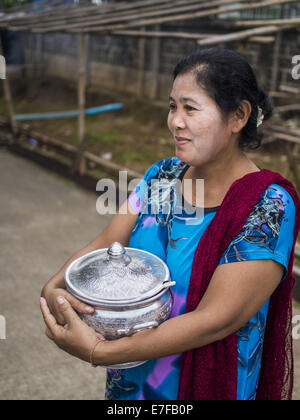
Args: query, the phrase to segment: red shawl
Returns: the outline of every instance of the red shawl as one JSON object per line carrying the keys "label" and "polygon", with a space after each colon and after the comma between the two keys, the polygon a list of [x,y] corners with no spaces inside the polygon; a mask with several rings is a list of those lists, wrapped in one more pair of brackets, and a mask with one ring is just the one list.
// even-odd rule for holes
{"label": "red shawl", "polygon": [[[287,190],[293,199],[296,209],[296,216],[294,238],[294,244],[289,261],[287,277],[278,287],[271,297],[265,334],[260,374],[256,400],[287,400],[292,398],[293,380],[292,320],[292,291],[295,279],[292,273],[295,245],[300,226],[300,202],[296,190],[290,182],[277,173],[264,169],[259,172],[251,173],[246,175],[232,184],[214,218],[199,241],[194,257],[187,300],[186,313],[190,312],[196,309],[208,286],[211,278],[223,254],[229,245],[242,229],[254,207],[261,197],[265,189],[273,183],[278,184]],[[236,333],[226,338],[208,345],[185,352],[182,356],[178,400],[236,400],[237,392],[238,357]]]}

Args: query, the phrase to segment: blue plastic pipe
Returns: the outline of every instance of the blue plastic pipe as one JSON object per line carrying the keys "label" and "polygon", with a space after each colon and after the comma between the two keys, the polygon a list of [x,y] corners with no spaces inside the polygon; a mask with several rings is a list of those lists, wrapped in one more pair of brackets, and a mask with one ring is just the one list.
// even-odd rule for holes
{"label": "blue plastic pipe", "polygon": [[[73,111],[51,112],[44,113],[26,114],[21,114],[15,115],[15,121],[38,120],[50,119],[69,118],[78,117],[79,113],[78,109]],[[102,106],[86,109],[85,112],[86,115],[94,115],[106,112],[122,109],[124,104],[118,103],[114,104],[110,104]]]}

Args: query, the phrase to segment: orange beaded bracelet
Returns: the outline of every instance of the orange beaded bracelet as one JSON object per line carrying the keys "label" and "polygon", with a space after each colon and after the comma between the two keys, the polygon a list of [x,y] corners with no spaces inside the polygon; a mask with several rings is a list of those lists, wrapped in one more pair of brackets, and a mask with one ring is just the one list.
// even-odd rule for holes
{"label": "orange beaded bracelet", "polygon": [[100,339],[97,339],[96,343],[92,346],[90,353],[90,362],[92,366],[93,367],[97,367],[97,366],[94,362],[93,357],[94,359],[94,353],[96,349],[96,348],[101,341],[104,341]]}

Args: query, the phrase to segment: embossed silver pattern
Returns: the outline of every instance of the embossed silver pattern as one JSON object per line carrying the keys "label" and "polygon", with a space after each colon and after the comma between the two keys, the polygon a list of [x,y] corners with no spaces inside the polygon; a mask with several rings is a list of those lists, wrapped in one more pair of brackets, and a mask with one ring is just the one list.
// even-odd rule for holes
{"label": "embossed silver pattern", "polygon": [[[66,271],[65,276],[67,290],[79,299],[95,307],[95,312],[91,315],[80,315],[84,322],[100,333],[108,340],[113,340],[130,335],[148,328],[155,328],[168,319],[171,313],[173,302],[173,297],[170,287],[176,283],[170,281],[170,274],[167,265],[160,259],[154,255],[144,251],[132,248],[124,248],[120,243],[114,243],[107,249],[97,250],[82,257],[72,263]],[[145,363],[140,361],[106,367],[118,369],[130,368]]]}

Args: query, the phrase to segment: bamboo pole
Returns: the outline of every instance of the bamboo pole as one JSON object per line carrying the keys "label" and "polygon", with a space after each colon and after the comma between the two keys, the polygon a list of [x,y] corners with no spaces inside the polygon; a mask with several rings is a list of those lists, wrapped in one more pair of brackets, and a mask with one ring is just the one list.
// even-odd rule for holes
{"label": "bamboo pole", "polygon": [[272,26],[268,27],[260,27],[252,29],[250,29],[229,34],[216,36],[201,40],[198,41],[198,45],[203,46],[229,42],[245,39],[254,36],[252,35],[274,33],[282,30],[283,29],[288,29],[291,27],[284,27],[284,28],[276,26]]}
{"label": "bamboo pole", "polygon": [[[276,90],[277,82],[278,84],[279,66],[279,61],[280,49],[282,42],[282,31],[279,31],[276,35],[275,48],[274,46],[273,57],[273,62],[271,76],[270,90],[272,91]],[[280,18],[282,18],[283,14],[283,7],[281,4],[280,11]]]}
{"label": "bamboo pole", "polygon": [[[274,98],[278,98],[288,100],[292,99],[289,93],[284,91],[270,91],[269,94],[270,97]],[[300,100],[300,96],[299,93],[296,92],[293,96],[293,100],[298,99]]]}
{"label": "bamboo pole", "polygon": [[[145,71],[145,45],[146,41],[145,37],[140,36],[142,37],[139,38],[139,43],[138,47],[139,51],[138,64],[138,76],[137,91],[138,89],[137,95],[143,97],[144,95],[144,91]],[[142,30],[144,29],[143,27]]]}
{"label": "bamboo pole", "polygon": [[234,23],[234,26],[239,26],[237,27],[245,26],[249,27],[253,26],[272,25],[291,25],[296,26],[300,25],[300,18],[289,18],[285,19],[281,18],[281,19],[258,20],[246,21],[238,21]]}
{"label": "bamboo pole", "polygon": [[188,39],[197,40],[208,37],[214,35],[212,34],[204,34],[179,32],[157,31],[135,30],[121,30],[119,31],[115,31],[111,33],[111,35],[126,36],[134,37],[151,38],[171,38]]}
{"label": "bamboo pole", "polygon": [[[123,30],[118,31],[111,32],[111,35],[126,36],[134,37],[151,38],[165,38],[172,39],[170,38],[181,39],[186,39],[197,40],[209,38],[215,36],[219,36],[216,34],[209,33],[204,34],[177,32],[166,32],[168,31],[161,32],[153,31]],[[269,36],[271,37],[263,36],[253,36],[248,39],[249,42],[253,42],[262,43],[266,44],[275,42],[275,37]]]}
{"label": "bamboo pole", "polygon": [[[211,1],[205,0],[198,0],[195,4],[191,4],[180,7],[172,7],[168,9],[160,10],[162,9],[148,11],[130,15],[127,14],[123,16],[122,15],[112,16],[108,15],[101,18],[97,17],[91,17],[87,20],[77,24],[66,20],[57,25],[42,27],[37,19],[35,27],[29,28],[25,26],[17,27],[10,27],[11,30],[19,31],[22,30],[31,30],[34,32],[50,32],[54,31],[81,32],[81,31],[88,32],[90,26],[116,24],[115,29],[121,29],[126,28],[130,21],[133,21],[133,27],[139,27],[144,25],[153,25],[172,21],[171,17],[173,14],[177,21],[194,18],[194,12],[198,14],[197,10],[206,9],[212,10],[213,7],[228,6],[238,1],[234,0],[215,0]],[[264,5],[264,0],[256,4],[256,7],[260,7],[261,4]],[[215,9],[213,14],[219,13],[219,9]],[[248,0],[240,0],[239,3],[248,2]],[[182,13],[185,11],[193,11],[193,13]],[[271,0],[276,2],[287,0]],[[246,4],[245,8],[249,8],[250,6]],[[109,31],[111,26],[106,26]],[[154,16],[158,16],[158,18],[153,19]],[[225,10],[220,10],[221,14]],[[140,22],[142,23],[135,24],[135,22]],[[226,7],[225,12],[229,10]],[[229,11],[233,10],[232,6]],[[293,2],[297,0],[289,0]],[[196,18],[201,16],[196,15]],[[152,19],[146,19],[147,17]],[[235,6],[239,8],[240,6]]]}
{"label": "bamboo pole", "polygon": [[79,108],[78,127],[78,142],[79,144],[78,151],[71,171],[73,175],[79,170],[82,158],[83,153],[87,145],[88,139],[85,135],[85,104],[86,82],[86,59],[87,55],[86,46],[86,34],[79,34],[79,67],[78,90],[78,104]]}
{"label": "bamboo pole", "polygon": [[78,94],[79,116],[79,144],[83,143],[85,131],[85,101],[86,79],[86,35],[80,33],[79,40],[79,77]]}
{"label": "bamboo pole", "polygon": [[284,126],[273,124],[271,127],[271,129],[277,132],[279,132],[288,136],[290,136],[286,139],[290,139],[290,141],[298,143],[300,143],[300,138],[299,140],[300,134],[300,130],[294,129],[289,129],[285,126]]}
{"label": "bamboo pole", "polygon": [[274,113],[279,114],[284,112],[293,111],[300,111],[300,104],[289,104],[287,105],[283,105],[275,108]]}
{"label": "bamboo pole", "polygon": [[[154,38],[152,41],[152,68],[151,81],[152,89],[151,96],[153,100],[158,99],[159,91],[159,71],[160,57],[161,47],[160,38]],[[159,30],[159,26],[155,26],[155,30]]]}
{"label": "bamboo pole", "polygon": [[[278,4],[287,4],[300,1],[298,0],[271,0],[267,1],[262,1],[244,6],[239,5],[228,8],[213,11],[211,9],[217,2],[211,2],[206,6],[215,14],[230,12],[240,10],[250,10],[254,8],[258,8]],[[28,26],[18,27],[13,28],[12,26],[14,22],[18,24],[17,18],[5,19],[0,20],[0,25],[7,27],[9,21],[9,30],[21,30],[28,31],[41,25],[41,16],[37,15],[33,18],[32,15],[28,19]],[[66,13],[64,16],[64,20],[61,29],[55,25],[58,17],[57,14],[53,14],[54,23],[53,27],[49,26],[48,29],[41,29],[41,31],[55,30],[58,31],[64,31],[72,26],[72,14]],[[166,8],[168,4],[172,4],[172,9],[161,10],[156,12],[159,14],[169,14],[169,18],[172,13],[180,14],[180,10],[185,10],[178,7],[181,6],[183,0],[176,0],[178,1],[168,2],[162,6]],[[142,26],[143,24],[148,25],[152,25],[166,22],[171,20],[159,20],[151,23],[147,21],[140,23],[139,19],[145,17],[143,13],[143,7],[139,14],[125,17],[127,24],[130,19],[137,20],[136,27]],[[184,14],[182,15],[174,16],[174,21],[191,19],[201,17],[198,15]],[[87,31],[90,29],[81,27],[89,24],[95,25],[91,19],[94,19],[94,13],[93,16],[82,23],[77,32],[83,29]],[[231,4],[238,2],[235,0],[218,0],[218,5],[225,4]],[[106,9],[107,13],[102,13],[102,15],[109,17],[113,13],[108,9]],[[288,23],[298,22],[299,18],[297,19],[287,19]],[[203,0],[198,0],[197,3],[202,3],[198,7],[204,7],[205,3],[202,5]],[[131,6],[133,6],[133,11],[136,10],[137,2]],[[116,13],[118,13],[122,5],[122,2],[118,8]],[[259,21],[262,22],[266,22],[266,24],[270,24],[270,20],[266,21]],[[196,7],[191,4],[185,8]],[[251,25],[253,25],[253,21],[248,22],[245,23]],[[277,24],[283,24],[281,18]],[[98,24],[105,24],[101,19]],[[240,3],[248,0],[240,0],[239,3]],[[143,1],[141,7],[146,4]],[[116,29],[123,29],[122,27],[120,28],[113,28]],[[197,0],[194,1],[190,3],[194,3]],[[97,10],[101,10],[99,7]],[[245,24],[243,21],[241,24]],[[91,30],[95,31],[95,28]],[[91,6],[90,10],[92,10]],[[81,8],[77,10],[83,9]]]}
{"label": "bamboo pole", "polygon": [[[40,29],[39,26],[38,19],[36,20],[37,24],[25,27],[15,28],[10,26],[10,30],[31,30],[34,32],[49,32],[53,31],[70,32],[103,32],[143,26],[143,25],[148,26],[163,23],[181,21],[225,13],[230,13],[234,11],[245,10],[249,10],[274,5],[292,3],[300,0],[267,0],[245,5],[245,6],[238,4],[237,6],[227,7],[212,8],[213,5],[218,5],[234,3],[236,2],[232,0],[216,0],[218,1],[202,4],[196,7],[201,8],[206,7],[210,9],[199,12],[178,14],[179,12],[177,6],[170,10],[158,11],[157,14],[162,15],[167,14],[167,16],[163,16],[153,19],[141,19],[144,15],[142,14],[127,16],[122,19],[128,22],[121,24],[102,26],[110,22],[106,20],[99,21],[98,25],[102,24],[100,26],[87,28],[88,25],[95,25],[95,23],[89,20],[79,25],[78,29],[74,28],[71,22],[64,22],[64,25],[60,27],[56,26]],[[287,19],[287,21],[294,24],[297,19]],[[240,3],[248,0],[240,0]],[[177,13],[173,16],[169,16],[173,13]],[[194,7],[193,5],[185,7]],[[129,22],[129,20],[133,20],[133,22]],[[108,20],[110,19],[108,14]]]}
{"label": "bamboo pole", "polygon": [[275,37],[271,36],[253,36],[248,39],[249,42],[253,42],[265,44],[270,44],[275,42]]}
{"label": "bamboo pole", "polygon": [[[115,22],[125,22],[134,21],[140,19],[153,18],[157,16],[160,18],[164,16],[178,15],[180,13],[196,11],[203,9],[211,8],[214,6],[225,5],[229,5],[237,1],[231,0],[214,0],[210,1],[206,0],[196,1],[196,4],[192,4],[186,5],[186,2],[183,6],[171,7],[166,9],[158,8],[159,9],[153,8],[149,11],[141,12],[130,15],[112,17],[108,17],[100,20],[96,17],[95,19],[91,18],[88,21],[76,24],[72,24],[68,25],[68,30],[84,27],[85,30],[88,26],[111,24]],[[50,30],[60,30],[65,29],[65,26],[59,26],[54,28]],[[240,0],[240,2],[245,2],[249,0]],[[155,22],[153,25],[161,23],[159,22]]]}
{"label": "bamboo pole", "polygon": [[299,95],[300,93],[300,88],[298,88],[296,87],[283,84],[280,84],[280,91],[287,92],[287,93],[291,93]]}
{"label": "bamboo pole", "polygon": [[[22,19],[15,18],[11,19],[11,24],[19,25],[18,30],[22,30],[27,27],[23,25],[30,25],[37,22],[40,27],[46,26],[53,23],[56,28],[67,25],[74,25],[81,22],[83,25],[89,23],[87,22],[101,23],[103,19],[111,18],[115,21],[117,21],[122,17],[126,17],[130,18],[132,13],[139,13],[132,16],[135,17],[142,17],[147,12],[153,12],[159,10],[163,10],[168,7],[169,11],[182,5],[186,5],[186,1],[182,0],[172,1],[172,9],[170,9],[170,0],[166,0],[162,1],[158,0],[154,0],[150,2],[144,2],[143,7],[139,9],[136,5],[139,3],[134,3],[130,5],[127,5],[126,9],[120,7],[116,10],[108,11],[104,12],[100,10],[96,11],[92,10],[86,14],[75,16],[70,13],[60,16],[53,15],[44,17],[39,15],[31,16]],[[0,19],[0,27],[9,25],[8,20]],[[202,3],[208,0],[192,0],[189,5]],[[229,0],[231,3],[237,0]]]}
{"label": "bamboo pole", "polygon": [[[89,13],[85,15],[74,16],[67,14],[60,16],[54,16],[50,19],[44,19],[38,20],[34,19],[32,22],[28,21],[20,22],[13,22],[13,24],[19,25],[14,29],[19,31],[26,29],[27,26],[32,24],[38,22],[37,24],[41,33],[43,30],[43,28],[47,30],[47,28],[55,30],[61,30],[68,26],[74,26],[79,28],[84,26],[90,23],[90,24],[104,21],[108,19],[111,21],[119,21],[123,17],[126,21],[126,16],[130,17],[135,10],[128,10],[122,11],[118,10],[114,11],[105,13],[97,11]],[[151,12],[154,8],[153,6],[149,7],[143,9],[142,13],[146,12],[143,10],[148,10],[148,8]],[[2,25],[0,19],[0,28]]]}
{"label": "bamboo pole", "polygon": [[[66,25],[73,26],[77,23],[85,25],[90,24],[97,24],[106,23],[102,21],[110,18],[110,22],[119,21],[121,17],[127,18],[127,20],[152,16],[154,12],[158,13],[163,12],[167,14],[180,12],[182,10],[190,10],[191,5],[193,10],[203,4],[201,7],[211,7],[207,0],[196,0],[190,1],[188,6],[186,6],[186,0],[178,0],[170,2],[170,0],[161,1],[159,0],[154,0],[150,2],[144,2],[143,8],[140,9],[135,6],[139,3],[134,3],[126,7],[126,9],[120,7],[116,10],[108,11],[104,13],[98,7],[98,11],[91,10],[85,15],[73,16],[73,13],[67,13],[63,16],[52,14],[52,16],[36,15],[33,17],[31,15],[25,18],[12,18],[10,21],[10,25],[20,25],[19,30],[25,29],[24,25],[30,25],[37,23],[41,28],[50,24],[53,23],[55,28],[65,27]],[[238,0],[215,0],[219,3],[231,4],[236,2]],[[0,25],[8,25],[8,20],[0,18]],[[244,2],[248,0],[240,0]]]}
{"label": "bamboo pole", "polygon": [[276,131],[272,132],[272,135],[276,137],[277,139],[284,140],[287,142],[292,143],[300,144],[300,140],[298,136],[294,136],[286,134],[279,132],[274,132]]}
{"label": "bamboo pole", "polygon": [[[75,33],[79,31],[88,32],[94,33],[95,32],[101,33],[111,31],[144,26],[151,26],[157,24],[167,23],[170,22],[174,23],[180,21],[184,21],[207,17],[227,13],[231,13],[237,11],[256,9],[262,7],[267,7],[273,5],[277,5],[287,3],[287,0],[264,0],[266,1],[252,3],[251,5],[239,5],[228,8],[229,7],[220,7],[212,8],[203,11],[191,13],[187,13],[171,16],[161,17],[153,19],[145,19],[137,20],[123,24],[110,25],[98,27],[94,27],[79,30],[67,28],[66,32]],[[289,0],[289,2],[297,2],[300,0]],[[211,1],[210,4],[214,4]]]}
{"label": "bamboo pole", "polygon": [[[14,109],[11,92],[8,77],[7,79],[7,74],[5,71],[5,79],[3,79],[3,84],[5,100],[7,108],[10,125],[11,130],[14,136],[16,136],[18,132],[17,126],[16,123],[14,116]],[[1,35],[0,37],[0,54],[3,55],[3,51]]]}
{"label": "bamboo pole", "polygon": [[30,9],[27,14],[18,16],[13,14],[11,8],[9,13],[0,18],[0,24],[9,24],[9,22],[13,22],[16,24],[30,24],[37,20],[41,22],[49,22],[54,21],[58,19],[68,18],[70,19],[74,18],[78,15],[81,17],[96,13],[101,11],[102,13],[109,12],[109,9],[103,7],[99,8],[98,6],[78,7],[73,8],[68,3],[67,7],[61,8],[57,7],[47,8],[47,7],[41,11],[37,13],[30,13]]}

